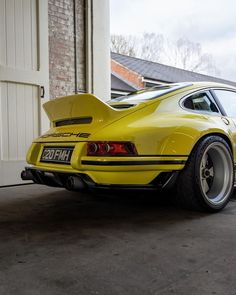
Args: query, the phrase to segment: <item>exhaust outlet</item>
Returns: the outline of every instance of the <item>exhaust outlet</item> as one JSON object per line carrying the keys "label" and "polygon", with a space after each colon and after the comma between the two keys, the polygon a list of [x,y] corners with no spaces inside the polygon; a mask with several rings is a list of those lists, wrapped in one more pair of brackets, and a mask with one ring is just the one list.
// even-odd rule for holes
{"label": "exhaust outlet", "polygon": [[23,170],[21,173],[21,179],[24,180],[32,180],[33,182],[34,178],[32,174],[31,171],[27,170]]}
{"label": "exhaust outlet", "polygon": [[85,189],[85,183],[78,177],[74,176],[70,176],[67,178],[66,185],[66,189],[70,191],[80,191],[84,189]]}

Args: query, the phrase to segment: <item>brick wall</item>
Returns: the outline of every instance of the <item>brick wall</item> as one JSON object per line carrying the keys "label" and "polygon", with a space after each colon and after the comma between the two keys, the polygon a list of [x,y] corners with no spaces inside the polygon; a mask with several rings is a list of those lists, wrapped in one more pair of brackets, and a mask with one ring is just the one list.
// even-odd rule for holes
{"label": "brick wall", "polygon": [[113,60],[111,62],[111,71],[117,74],[121,77],[127,81],[132,85],[140,89],[145,87],[145,83],[142,80],[142,76],[135,72],[129,69],[124,66]]}
{"label": "brick wall", "polygon": [[[73,94],[75,90],[75,66],[74,33],[74,18],[73,14],[74,0],[49,0],[48,3],[49,27],[49,67],[50,89],[50,97],[53,98],[66,95]],[[78,90],[85,91],[85,44],[84,27],[85,23],[84,16],[84,0],[76,0],[76,24],[77,30],[76,34],[77,42],[77,86]]]}

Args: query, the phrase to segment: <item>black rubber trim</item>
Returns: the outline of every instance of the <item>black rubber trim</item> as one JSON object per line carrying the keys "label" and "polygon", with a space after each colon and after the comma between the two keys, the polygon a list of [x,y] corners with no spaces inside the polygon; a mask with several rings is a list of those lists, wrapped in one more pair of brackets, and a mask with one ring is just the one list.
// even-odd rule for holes
{"label": "black rubber trim", "polygon": [[[85,141],[81,141],[75,140],[77,141],[65,141],[67,142],[63,141],[54,141],[46,142],[42,141],[32,142],[34,143],[38,144],[37,143],[43,144],[47,145],[45,144],[59,143],[57,144],[64,143],[65,144],[74,143],[87,142]],[[66,145],[65,147],[67,147]]]}
{"label": "black rubber trim", "polygon": [[[152,157],[158,157],[165,158],[165,157],[169,158],[173,157],[171,158],[187,158],[190,156],[188,155],[162,155],[164,154],[160,155],[156,155],[152,154],[146,155],[142,155],[138,154],[140,155],[118,155],[116,156],[124,158],[127,157],[131,157],[136,158],[147,157],[151,158]],[[104,157],[109,157],[113,158],[115,156],[113,155],[104,155]],[[98,155],[92,155],[89,157],[98,157]]]}
{"label": "black rubber trim", "polygon": [[50,164],[54,164],[67,165],[67,166],[71,164],[70,162],[57,161],[53,160],[52,161],[40,160],[40,163]]}
{"label": "black rubber trim", "polygon": [[83,160],[81,163],[84,165],[106,166],[125,166],[151,165],[167,165],[180,164],[184,164],[187,162],[184,160],[158,160],[140,161],[99,161]]}
{"label": "black rubber trim", "polygon": [[148,154],[150,155],[137,155],[137,157],[164,157],[162,158],[167,157],[175,157],[173,158],[181,157],[185,157],[183,158],[188,157],[190,156],[188,155],[172,155],[166,154],[168,155],[163,154],[159,155],[152,155]]}

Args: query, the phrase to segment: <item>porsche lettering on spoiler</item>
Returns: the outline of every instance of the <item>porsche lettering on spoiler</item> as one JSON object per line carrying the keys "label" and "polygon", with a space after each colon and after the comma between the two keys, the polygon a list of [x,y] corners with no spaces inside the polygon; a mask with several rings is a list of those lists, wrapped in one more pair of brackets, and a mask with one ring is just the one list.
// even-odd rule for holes
{"label": "porsche lettering on spoiler", "polygon": [[41,136],[40,138],[45,138],[52,137],[56,138],[61,137],[70,137],[72,136],[84,138],[87,138],[92,134],[88,133],[73,133],[68,132],[64,133],[52,133],[46,134]]}

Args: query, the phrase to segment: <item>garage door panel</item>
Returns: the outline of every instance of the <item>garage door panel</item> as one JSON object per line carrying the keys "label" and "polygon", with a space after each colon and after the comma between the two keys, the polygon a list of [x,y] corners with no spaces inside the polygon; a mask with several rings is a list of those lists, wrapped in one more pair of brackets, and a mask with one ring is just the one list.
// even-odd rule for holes
{"label": "garage door panel", "polygon": [[1,42],[0,46],[1,58],[1,65],[6,66],[13,68],[28,70],[38,70],[38,31],[37,27],[38,13],[38,6],[36,0],[0,0],[3,7],[3,11],[1,8],[1,38],[3,38],[4,42]]}
{"label": "garage door panel", "polygon": [[24,85],[13,83],[6,83],[6,82],[1,85],[2,92],[1,99],[1,115],[2,119],[1,130],[3,140],[1,144],[2,156],[2,160],[24,160],[26,151],[33,139],[39,135],[39,121],[38,98],[38,86]]}
{"label": "garage door panel", "polygon": [[5,0],[0,0],[0,34],[1,38],[0,51],[0,64],[2,65],[6,65],[6,46],[3,44],[6,44],[6,14],[5,16],[6,5]]}
{"label": "garage door panel", "polygon": [[[48,0],[0,0],[0,34],[1,38],[0,45],[0,186],[21,183],[20,173],[26,164],[25,160],[27,151],[33,139],[39,136],[41,127],[47,126],[46,117],[42,115],[42,104],[48,100],[48,24]],[[45,96],[42,100],[39,96],[40,86],[44,86],[45,92]]]}
{"label": "garage door panel", "polygon": [[38,87],[34,86],[26,86],[24,87],[25,95],[25,127],[25,143],[27,150],[28,148],[32,142],[32,138],[34,138],[38,137],[39,133],[39,98]]}
{"label": "garage door panel", "polygon": [[18,128],[17,135],[17,141],[18,155],[19,159],[24,153],[27,147],[26,146],[26,129],[25,114],[26,102],[27,104],[25,97],[25,90],[23,85],[17,84],[19,85],[16,85],[16,101],[17,109],[16,107],[17,116],[16,114],[17,122],[17,126],[21,126],[21,128]]}
{"label": "garage door panel", "polygon": [[[0,115],[1,123],[0,128],[1,140],[0,144],[1,156],[1,160],[6,159],[8,159],[8,136],[9,129],[8,122],[8,106],[7,99],[6,99],[8,96],[7,90],[6,83],[1,83],[0,86],[0,110]],[[5,130],[2,129],[6,128],[5,129]],[[4,124],[4,128],[3,126]]]}
{"label": "garage door panel", "polygon": [[32,70],[36,70],[38,69],[38,65],[36,64],[38,52],[37,54],[37,40],[38,36],[37,27],[37,17],[38,19],[37,13],[38,15],[37,9],[36,0],[23,0],[23,12],[24,10],[23,24],[24,30],[23,28],[24,38],[24,69]]}
{"label": "garage door panel", "polygon": [[12,68],[15,67],[15,52],[16,48],[15,39],[15,27],[14,8],[14,0],[7,0],[5,4],[7,18],[6,16],[6,42],[5,47],[6,45],[6,50],[5,50],[7,54],[6,55],[7,59],[6,60],[6,65],[12,67]]}
{"label": "garage door panel", "polygon": [[38,23],[38,19],[39,17],[38,12],[39,14],[38,8],[38,4],[36,0],[32,0],[34,1],[31,1],[31,39],[30,45],[31,43],[31,48],[35,48],[34,49],[32,52],[32,58],[31,69],[35,70],[39,70],[39,61],[38,42],[39,38]]}
{"label": "garage door panel", "polygon": [[[19,1],[15,1],[14,12],[15,10],[15,18],[17,21],[17,26],[15,26],[15,35],[16,48],[17,50],[15,66],[18,68],[24,68],[24,43],[23,24],[22,19],[23,21],[23,7],[22,0],[17,0]],[[11,37],[12,39],[14,36],[13,34]]]}

